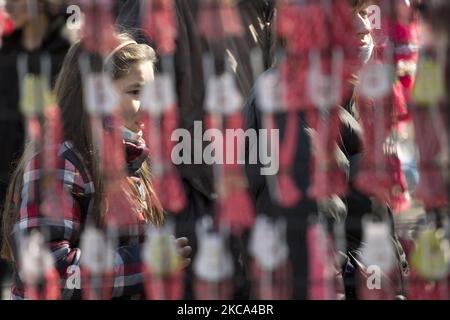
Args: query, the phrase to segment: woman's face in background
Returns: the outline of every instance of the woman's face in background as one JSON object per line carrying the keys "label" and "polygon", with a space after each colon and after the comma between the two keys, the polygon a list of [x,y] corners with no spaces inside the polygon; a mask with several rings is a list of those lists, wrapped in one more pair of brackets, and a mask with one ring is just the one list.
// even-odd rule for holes
{"label": "woman's face in background", "polygon": [[369,19],[369,15],[368,8],[370,3],[363,5],[356,9],[353,14],[354,18],[354,22],[357,35],[358,44],[359,50],[359,56],[361,64],[365,64],[371,59],[374,48],[374,41],[371,33],[372,29],[371,23]]}
{"label": "woman's face in background", "polygon": [[153,64],[150,60],[146,61],[138,62],[132,65],[129,72],[126,76],[114,81],[119,94],[122,119],[122,125],[137,134],[142,128],[141,116],[140,112],[141,104],[141,94],[144,87],[148,82],[154,80],[154,75]]}

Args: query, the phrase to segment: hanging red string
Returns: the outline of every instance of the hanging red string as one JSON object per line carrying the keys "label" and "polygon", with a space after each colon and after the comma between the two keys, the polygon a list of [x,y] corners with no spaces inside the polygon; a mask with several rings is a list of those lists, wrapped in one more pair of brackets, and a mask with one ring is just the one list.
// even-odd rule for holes
{"label": "hanging red string", "polygon": [[144,92],[142,105],[144,112],[142,118],[144,125],[144,133],[149,145],[150,153],[150,157],[152,161],[153,184],[156,192],[164,208],[174,213],[179,213],[185,208],[187,201],[182,182],[176,169],[172,161],[172,151],[175,143],[171,138],[173,133],[178,127],[178,112],[174,100],[173,85],[168,74],[156,75],[154,82],[148,84]]}
{"label": "hanging red string", "polygon": [[39,232],[35,230],[28,236],[21,236],[20,259],[19,265],[20,275],[24,285],[24,295],[25,299],[36,300],[60,300],[60,278],[58,272],[54,266],[54,259],[47,246],[43,237]]}
{"label": "hanging red string", "polygon": [[[241,166],[238,162],[238,157],[240,149],[244,147],[237,142],[241,139],[234,135],[232,141],[223,141],[223,148],[222,155],[223,165],[217,170],[220,171],[218,179],[219,185],[219,193],[217,219],[219,223],[228,226],[233,233],[238,233],[251,227],[254,222],[254,207],[249,195],[247,183],[243,175]],[[235,113],[225,116],[224,127],[222,124],[222,115],[210,114],[205,115],[205,121],[207,129],[217,129],[225,133],[227,129],[235,131],[243,128],[243,121],[240,113]],[[234,154],[234,157],[229,156]]]}
{"label": "hanging red string", "polygon": [[[289,207],[293,207],[301,200],[302,194],[292,177],[293,177],[292,167],[297,147],[296,148],[298,133],[298,114],[294,111],[289,111],[286,115],[286,127],[283,141],[280,146],[279,156],[280,166],[279,173],[277,177],[277,199],[282,206]],[[265,120],[267,130],[271,131],[277,128],[273,115],[266,115]]]}
{"label": "hanging red string", "polygon": [[356,179],[355,184],[360,190],[369,195],[377,197],[380,200],[389,201],[389,193],[392,187],[392,166],[389,166],[389,159],[385,154],[386,140],[390,134],[394,124],[392,97],[392,84],[389,74],[389,67],[385,64],[377,62],[366,65],[361,74],[356,101],[364,133],[363,137],[364,155],[360,170]]}
{"label": "hanging red string", "polygon": [[[310,98],[315,107],[308,112],[308,122],[311,128],[315,130],[312,136],[313,148],[313,158],[310,170],[311,181],[311,185],[308,192],[311,197],[315,199],[324,199],[334,194],[339,195],[345,194],[347,187],[346,178],[342,168],[339,167],[336,156],[336,150],[341,128],[339,104],[341,99],[340,84],[342,82],[341,73],[341,66],[343,62],[340,58],[336,58],[337,53],[333,51],[333,62],[332,71],[334,75],[321,78],[321,69],[311,61],[311,72],[315,74],[318,78],[310,79]],[[314,59],[321,59],[318,56]]]}
{"label": "hanging red string", "polygon": [[184,279],[185,273],[182,266],[181,258],[177,250],[175,241],[171,235],[174,231],[166,227],[166,229],[160,230],[152,229],[147,235],[147,241],[144,247],[143,256],[144,261],[143,266],[144,283],[146,294],[146,298],[150,300],[177,300],[182,299],[184,292]]}
{"label": "hanging red string", "polygon": [[84,15],[84,26],[82,30],[83,41],[82,39],[85,50],[91,53],[98,53],[106,57],[117,44],[117,40],[115,36],[114,20],[112,12],[114,0],[79,0],[79,3]]}
{"label": "hanging red string", "polygon": [[69,197],[64,186],[64,181],[59,176],[59,170],[63,167],[64,159],[59,153],[61,149],[63,141],[63,131],[59,105],[52,104],[45,108],[44,113],[45,123],[46,123],[43,142],[43,178],[41,184],[43,188],[43,198],[40,207],[42,214],[59,220],[79,214],[79,212],[73,212],[73,208],[70,206]]}
{"label": "hanging red string", "polygon": [[235,0],[202,0],[200,6],[198,16],[198,29],[201,36],[210,41],[215,41],[229,37],[241,37],[244,31],[241,18],[240,13],[236,6]]}
{"label": "hanging red string", "polygon": [[113,261],[115,251],[112,244],[112,238],[108,238],[106,234],[102,231],[91,226],[87,226],[82,236],[80,245],[83,256],[80,269],[82,288],[82,295],[84,300],[111,300],[113,291],[115,274],[113,268],[114,263]]}
{"label": "hanging red string", "polygon": [[333,259],[331,253],[330,241],[323,228],[319,223],[313,223],[308,227],[307,234],[308,258],[309,282],[308,300],[332,300],[337,298],[335,284],[335,274],[333,270]]}
{"label": "hanging red string", "polygon": [[169,55],[173,54],[176,48],[176,41],[178,34],[175,9],[173,0],[147,0],[145,4],[146,5],[143,28],[148,32],[150,39],[156,43],[158,51],[161,55]]}

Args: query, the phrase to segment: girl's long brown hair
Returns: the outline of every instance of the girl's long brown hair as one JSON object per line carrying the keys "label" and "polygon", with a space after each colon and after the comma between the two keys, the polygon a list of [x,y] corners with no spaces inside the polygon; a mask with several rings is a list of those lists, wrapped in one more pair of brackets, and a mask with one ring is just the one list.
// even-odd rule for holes
{"label": "girl's long brown hair", "polygon": [[[91,176],[95,187],[93,213],[95,222],[101,226],[104,217],[102,208],[103,186],[103,181],[99,166],[99,159],[98,154],[95,150],[93,142],[89,116],[84,106],[82,75],[78,64],[83,53],[82,44],[78,41],[70,49],[66,56],[55,86],[55,93],[61,112],[64,131],[64,140],[71,141],[76,151],[84,162]],[[32,155],[35,146],[28,144],[14,172],[9,186],[2,216],[3,238],[1,252],[2,257],[13,262],[11,239],[11,232],[17,217],[19,203],[15,203],[16,194],[17,190],[21,190],[24,170]],[[129,44],[114,54],[110,61],[108,70],[111,71],[114,81],[127,75],[133,64],[144,61],[156,62],[156,54],[152,48],[144,44]],[[154,191],[151,181],[151,172],[148,162],[144,162],[141,169],[141,179],[148,196],[149,203],[146,207],[137,192],[131,194],[132,198],[143,211],[144,218],[149,222],[157,226],[161,225],[163,221],[163,209]],[[103,61],[95,58],[92,64],[93,69],[99,70],[103,69]],[[119,43],[132,40],[130,36],[123,34],[118,35]],[[127,179],[131,185],[131,179]],[[133,186],[130,190],[136,190]]]}

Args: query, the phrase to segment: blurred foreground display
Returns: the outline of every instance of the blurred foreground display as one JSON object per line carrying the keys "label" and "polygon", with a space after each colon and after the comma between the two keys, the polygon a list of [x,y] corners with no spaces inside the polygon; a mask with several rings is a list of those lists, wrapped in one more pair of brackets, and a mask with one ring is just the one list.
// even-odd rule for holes
{"label": "blurred foreground display", "polygon": [[[25,152],[31,156],[26,172],[11,180],[18,156],[6,150],[7,167],[0,167],[3,232],[10,232],[15,280],[19,279],[23,287],[13,289],[12,298],[39,299],[105,299],[123,298],[168,299],[278,299],[345,300],[450,299],[449,130],[449,43],[448,16],[450,5],[437,1],[380,0],[376,1],[338,0],[142,0],[138,1],[78,0],[80,27],[73,35],[81,35],[79,68],[82,81],[83,103],[97,162],[89,164],[85,172],[75,172],[72,168],[83,162],[64,133],[67,124],[52,86],[62,59],[51,54],[58,45],[44,38],[41,51],[15,50],[11,40],[19,31],[0,2],[0,128],[7,150],[18,129],[12,127],[11,121],[24,127],[29,145]],[[135,149],[122,138],[120,103],[108,70],[108,60],[119,44],[115,32],[127,32],[140,43],[149,43],[158,55],[154,78],[140,92],[141,137],[149,148]],[[141,225],[135,216],[136,208],[127,195],[139,192],[133,189],[130,161],[140,161],[149,161],[154,191],[166,213],[163,225]],[[172,236],[187,237],[193,250],[191,263],[187,268]],[[0,279],[8,291],[10,281],[1,262]],[[33,0],[26,2],[31,15],[36,6],[53,1]],[[98,209],[106,214],[101,224],[88,213]],[[63,4],[54,15],[70,19]],[[103,183],[99,186],[90,176],[92,167]],[[14,217],[20,217],[9,231],[3,229]],[[16,152],[22,152],[24,141],[18,137]],[[370,21],[362,29],[355,21]],[[13,197],[6,197],[7,183]],[[15,100],[10,99],[9,90],[14,90]]]}

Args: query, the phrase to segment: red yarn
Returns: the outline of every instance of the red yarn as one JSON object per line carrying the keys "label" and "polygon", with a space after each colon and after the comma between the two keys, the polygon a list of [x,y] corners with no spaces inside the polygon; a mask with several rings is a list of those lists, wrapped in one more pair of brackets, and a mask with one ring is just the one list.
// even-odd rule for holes
{"label": "red yarn", "polygon": [[80,0],[80,4],[84,15],[85,22],[84,22],[82,42],[85,49],[91,53],[99,53],[106,57],[117,45],[117,40],[115,37],[114,19],[112,14],[113,2],[112,0]]}
{"label": "red yarn", "polygon": [[253,290],[255,294],[255,298],[259,300],[288,300],[292,298],[293,285],[292,280],[292,264],[288,261],[284,262],[273,271],[269,271],[265,270],[253,259],[250,265],[251,274],[253,286]]}
{"label": "red yarn", "polygon": [[[242,167],[238,162],[238,150],[242,150],[243,145],[238,145],[238,140],[236,136],[229,145],[230,141],[224,141],[223,146],[223,164],[220,168],[220,173],[218,179],[220,184],[219,188],[218,211],[217,216],[220,223],[229,227],[232,233],[237,234],[251,227],[254,223],[254,206],[249,194],[246,178],[242,171]],[[215,115],[209,114],[206,115],[205,122],[208,129],[214,128],[224,131],[228,129],[233,130],[242,129],[243,125],[242,115],[238,112],[225,116],[225,127],[221,129],[221,124],[215,119]],[[226,158],[230,158],[230,152],[234,156],[229,164]]]}
{"label": "red yarn", "polygon": [[336,299],[336,291],[334,287],[335,279],[334,281],[333,260],[331,253],[330,242],[322,226],[318,224],[313,224],[308,227],[307,235],[308,255],[309,279],[309,300],[331,300]]}
{"label": "red yarn", "polygon": [[59,171],[63,166],[64,160],[59,154],[63,141],[63,134],[62,121],[60,112],[60,108],[56,105],[50,105],[45,108],[44,115],[46,122],[43,139],[43,172],[41,182],[41,186],[43,190],[43,197],[40,208],[43,215],[54,218],[58,220],[73,216],[73,209],[70,205],[69,196],[64,186],[64,182],[59,176]]}
{"label": "red yarn", "polygon": [[229,37],[238,37],[242,36],[244,31],[240,14],[236,7],[236,5],[226,0],[220,0],[215,2],[211,1],[202,1],[200,7],[198,15],[198,29],[200,34],[209,41],[215,41]]}
{"label": "red yarn", "polygon": [[178,35],[176,19],[173,0],[148,0],[146,3],[146,9],[143,28],[147,31],[150,37],[155,43],[160,54],[165,55],[173,54],[176,48],[176,40]]}
{"label": "red yarn", "polygon": [[[439,107],[414,107],[412,110],[413,121],[416,134],[416,142],[418,147],[420,158],[419,166],[420,176],[419,183],[414,191],[414,195],[421,200],[427,209],[444,206],[448,203],[448,198],[443,174],[445,169],[438,161],[439,156],[443,149],[441,137],[447,134],[446,130],[435,121],[442,121],[442,115]],[[436,112],[436,116],[434,119],[431,112]]]}
{"label": "red yarn", "polygon": [[183,298],[184,292],[184,271],[181,269],[176,270],[171,274],[163,277],[159,275],[153,274],[152,270],[147,266],[143,267],[144,280],[144,284],[146,295],[147,300],[179,300]]}

